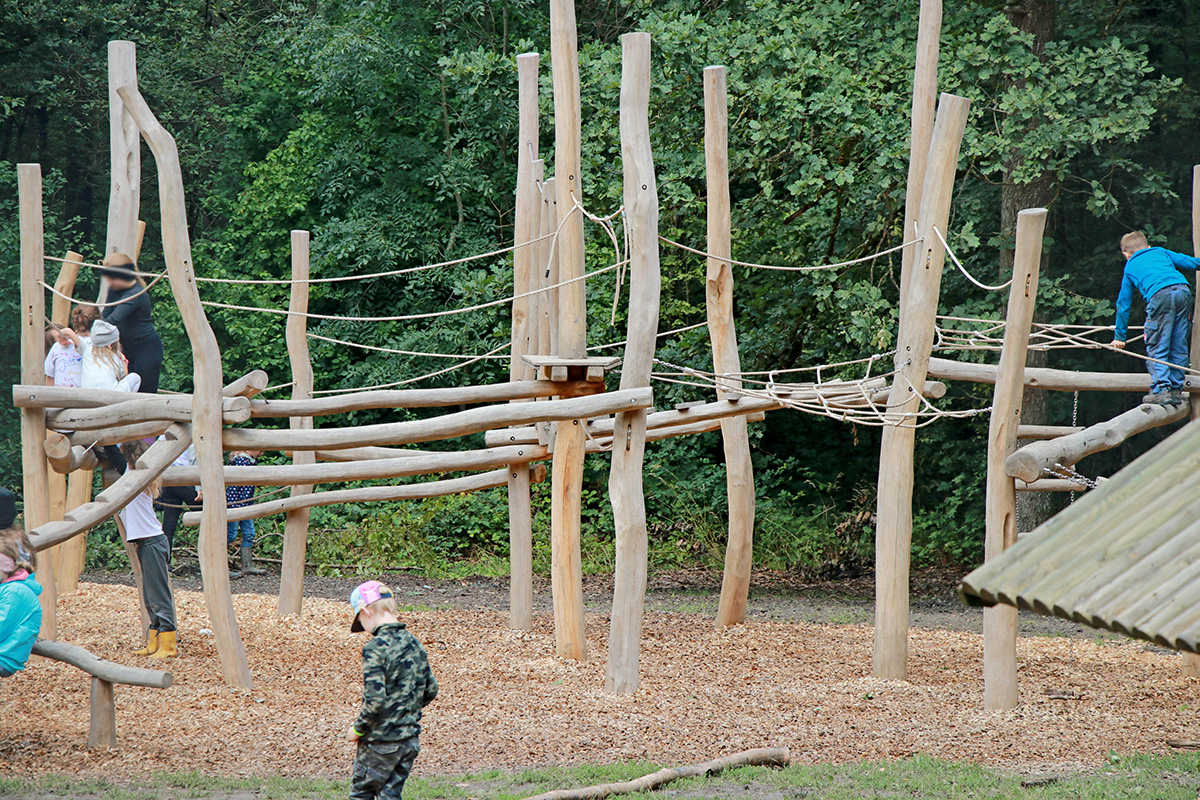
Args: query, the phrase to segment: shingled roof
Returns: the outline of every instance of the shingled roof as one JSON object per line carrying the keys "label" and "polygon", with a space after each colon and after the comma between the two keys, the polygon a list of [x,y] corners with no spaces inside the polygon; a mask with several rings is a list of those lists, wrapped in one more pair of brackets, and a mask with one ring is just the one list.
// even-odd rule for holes
{"label": "shingled roof", "polygon": [[970,605],[1006,604],[1112,631],[1180,650],[1200,653],[1200,421],[1189,424],[995,558],[966,576],[960,584],[960,596]]}

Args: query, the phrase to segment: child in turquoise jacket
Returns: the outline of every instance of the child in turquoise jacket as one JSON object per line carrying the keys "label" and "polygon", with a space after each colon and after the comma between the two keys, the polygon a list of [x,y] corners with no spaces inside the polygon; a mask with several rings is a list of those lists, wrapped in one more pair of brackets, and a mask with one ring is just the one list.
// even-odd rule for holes
{"label": "child in turquoise jacket", "polygon": [[0,489],[0,678],[6,678],[25,668],[41,626],[42,612],[38,599],[42,589],[33,576],[36,569],[36,556],[21,529],[12,527],[16,515],[14,495],[6,489]]}

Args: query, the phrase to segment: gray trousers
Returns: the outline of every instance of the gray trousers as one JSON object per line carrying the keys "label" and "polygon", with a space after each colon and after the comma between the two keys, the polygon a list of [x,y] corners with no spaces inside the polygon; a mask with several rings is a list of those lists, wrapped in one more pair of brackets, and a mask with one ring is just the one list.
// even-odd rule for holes
{"label": "gray trousers", "polygon": [[353,766],[349,796],[351,800],[401,800],[403,789],[419,750],[418,737],[396,742],[359,742]]}
{"label": "gray trousers", "polygon": [[149,616],[151,629],[161,632],[176,631],[176,616],[168,570],[168,562],[170,547],[165,535],[157,535],[152,537],[134,540],[142,572],[143,584],[142,588],[143,602]]}

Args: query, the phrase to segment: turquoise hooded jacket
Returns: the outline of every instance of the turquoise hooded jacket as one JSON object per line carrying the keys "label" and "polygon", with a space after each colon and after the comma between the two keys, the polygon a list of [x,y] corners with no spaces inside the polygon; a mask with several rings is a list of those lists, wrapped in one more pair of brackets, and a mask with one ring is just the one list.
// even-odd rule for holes
{"label": "turquoise hooded jacket", "polygon": [[31,574],[22,579],[10,580],[0,584],[0,669],[12,673],[23,670],[30,656],[31,650],[38,636],[42,619],[42,612],[38,599],[43,589]]}

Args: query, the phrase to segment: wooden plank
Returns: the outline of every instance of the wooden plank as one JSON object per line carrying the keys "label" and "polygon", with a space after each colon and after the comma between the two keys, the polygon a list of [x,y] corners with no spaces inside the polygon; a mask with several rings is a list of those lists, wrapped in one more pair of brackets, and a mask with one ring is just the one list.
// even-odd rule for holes
{"label": "wooden plank", "polygon": [[[1145,393],[1150,389],[1150,376],[1146,373],[1121,373],[1081,372],[1044,368],[1026,368],[1024,380],[1026,387],[1065,392],[1086,391],[1138,392]],[[928,375],[933,378],[948,380],[959,380],[990,384],[995,383],[997,369],[995,365],[959,361],[935,357],[930,359]],[[1194,393],[1200,391],[1200,382],[1193,380],[1194,376],[1187,376],[1184,391]]]}
{"label": "wooden plank", "polygon": [[[99,407],[75,409],[67,408],[49,413],[46,417],[47,425],[59,430],[90,430],[127,425],[153,420],[173,422],[190,422],[193,414],[192,398],[123,393],[126,399],[121,402]],[[250,420],[250,400],[244,396],[221,398],[221,420],[227,424],[237,424]],[[65,389],[65,391],[82,391],[78,389]],[[46,387],[61,389],[65,387]]]}
{"label": "wooden plank", "polygon": [[[889,409],[887,426],[883,429],[878,488],[876,539],[876,603],[873,668],[875,677],[904,680],[907,675],[910,548],[912,525],[913,460],[916,430],[915,419],[905,415],[917,413],[922,398],[913,397]],[[920,241],[898,336],[895,366],[905,382],[914,386],[924,386],[932,347],[945,251],[932,229],[947,230],[956,168],[970,102],[964,98],[941,94],[924,179],[918,220]]]}
{"label": "wooden plank", "polygon": [[[1046,209],[1026,209],[1018,212],[1012,279],[1009,294],[1004,339],[994,392],[989,426],[985,510],[985,560],[996,558],[1016,542],[1016,497],[1014,481],[1005,473],[1005,459],[1015,452],[1024,391],[1023,376],[1036,301]],[[1017,609],[1006,604],[984,609],[983,622],[984,670],[984,709],[989,710],[1009,710],[1019,703],[1016,654]]]}
{"label": "wooden plank", "polygon": [[[291,251],[291,284],[288,315],[285,331],[285,337],[292,376],[292,400],[302,402],[313,399],[314,379],[308,344],[306,315],[309,307],[310,233],[306,230],[293,230],[290,235]],[[298,504],[288,510],[285,523],[280,586],[277,608],[279,615],[299,614],[302,610],[307,541],[310,514],[308,506]],[[288,427],[297,431],[313,430],[312,416],[291,416]],[[316,454],[311,451],[297,451],[292,454],[293,465],[307,465],[316,464]],[[301,484],[292,487],[291,498],[294,502],[312,492],[312,485]]]}
{"label": "wooden plank", "polygon": [[230,594],[226,548],[225,496],[221,470],[223,464],[221,399],[223,386],[221,351],[202,307],[193,270],[181,167],[175,141],[156,119],[135,86],[125,85],[117,90],[154,156],[158,171],[164,257],[172,291],[193,353],[193,383],[196,391],[192,426],[201,480],[205,518],[199,532],[199,552],[205,599],[224,678],[231,686],[248,689],[253,685]]}
{"label": "wooden plank", "polygon": [[[44,236],[42,200],[42,181],[40,165],[26,163],[17,165],[20,245],[20,340],[21,378],[26,383],[44,382],[45,339],[44,269]],[[27,531],[49,523],[50,513],[47,467],[41,446],[46,434],[45,412],[41,409],[26,408],[21,411],[21,423],[24,524]],[[37,575],[43,590],[39,598],[42,609],[41,639],[57,639],[57,597],[53,559],[47,556],[47,565]]]}
{"label": "wooden plank", "polygon": [[83,671],[91,676],[110,683],[161,689],[167,689],[173,684],[173,678],[170,672],[126,665],[104,660],[82,647],[68,642],[39,640],[34,645],[32,651],[34,655],[68,664]]}
{"label": "wooden plank", "polygon": [[568,367],[582,367],[586,368],[597,367],[606,371],[611,371],[621,366],[622,359],[618,357],[596,356],[563,357],[551,355],[547,356],[535,354],[523,354],[520,359],[526,364],[536,369],[559,366]]}
{"label": "wooden plank", "polygon": [[[730,262],[731,255],[731,210],[728,153],[728,106],[726,69],[721,66],[709,66],[703,70],[705,121],[704,137],[707,192],[707,251],[716,257],[707,259],[705,289],[708,330],[712,342],[714,369],[716,373],[737,376],[741,370],[733,313],[733,278]],[[745,417],[735,416],[724,419],[721,427],[725,462],[729,517],[728,533],[721,592],[715,623],[719,628],[739,624],[745,620],[752,565],[755,509],[753,472]],[[726,378],[717,389],[718,399],[733,403],[741,401],[736,391],[742,386],[740,378]]]}
{"label": "wooden plank", "polygon": [[[622,34],[622,73],[619,105],[625,215],[630,279],[626,337],[620,386],[621,390],[649,387],[658,330],[661,284],[658,234],[659,203],[649,127],[649,98],[651,82],[651,35],[643,32]],[[615,436],[608,485],[614,518],[615,546],[614,588],[605,683],[606,692],[632,695],[639,686],[639,656],[648,565],[648,542],[643,480],[647,409],[618,412],[614,419]],[[598,370],[603,381],[603,367],[588,367]]]}
{"label": "wooden plank", "polygon": [[1054,439],[1039,441],[1027,445],[1008,456],[1005,466],[1008,475],[1032,483],[1042,478],[1045,469],[1053,468],[1056,463],[1071,467],[1086,456],[1117,447],[1136,434],[1182,420],[1188,416],[1188,406],[1166,406],[1154,404],[1142,404],[1111,419],[1088,427],[1076,433]]}
{"label": "wooden plank", "polygon": [[541,402],[481,407],[422,420],[364,425],[351,428],[327,428],[308,430],[226,429],[221,441],[226,449],[279,450],[334,450],[357,446],[409,444],[461,437],[508,425],[525,425],[544,420],[567,420],[650,407],[653,403],[653,392],[648,387],[629,390]]}
{"label": "wooden plank", "polygon": [[1018,426],[1017,436],[1018,440],[1032,440],[1053,439],[1078,433],[1085,429],[1081,426],[1060,426],[1023,424]]}
{"label": "wooden plank", "polygon": [[[530,381],[536,377],[537,369],[523,360],[524,356],[537,353],[536,328],[536,297],[521,297],[533,289],[538,281],[533,247],[524,244],[537,238],[541,200],[534,178],[534,161],[539,153],[538,72],[539,54],[525,53],[517,56],[518,76],[518,129],[516,161],[517,165],[514,220],[514,294],[517,298],[512,305],[512,342],[510,368],[510,382]],[[532,516],[529,470],[518,465],[511,465],[504,471],[509,513],[510,566],[509,596],[509,628],[531,631],[533,625],[533,571]]]}

